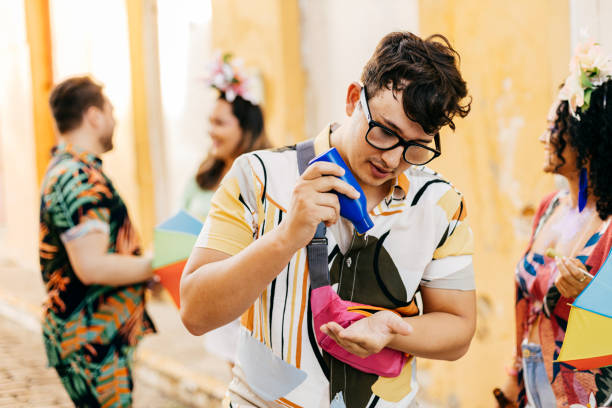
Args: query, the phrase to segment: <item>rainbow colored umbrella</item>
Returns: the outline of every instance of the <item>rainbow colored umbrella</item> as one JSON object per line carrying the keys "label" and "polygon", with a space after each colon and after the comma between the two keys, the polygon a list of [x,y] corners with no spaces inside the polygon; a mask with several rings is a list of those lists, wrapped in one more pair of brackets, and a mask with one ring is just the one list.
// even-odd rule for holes
{"label": "rainbow colored umbrella", "polygon": [[154,250],[153,267],[155,274],[159,276],[161,283],[169,292],[177,306],[180,307],[179,288],[182,271],[193,248],[202,227],[202,222],[181,209],[176,215],[175,215],[155,228],[154,235]]}
{"label": "rainbow colored umbrella", "polygon": [[567,329],[558,360],[569,364],[580,370],[593,369],[612,365],[612,315],[612,258],[609,254],[606,260],[594,278],[577,298],[571,306]]}

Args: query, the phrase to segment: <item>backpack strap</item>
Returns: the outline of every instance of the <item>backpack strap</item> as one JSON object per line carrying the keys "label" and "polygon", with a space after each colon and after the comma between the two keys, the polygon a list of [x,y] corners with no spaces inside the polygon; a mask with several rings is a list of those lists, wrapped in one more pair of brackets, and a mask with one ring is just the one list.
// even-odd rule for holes
{"label": "backpack strap", "polygon": [[[317,227],[314,237],[307,246],[307,255],[309,270],[309,276],[311,283],[311,288],[315,289],[323,286],[330,285],[328,262],[328,241],[326,237],[326,227],[324,223],[320,223]],[[296,145],[298,167],[300,175],[307,169],[309,161],[315,157],[314,145],[314,141],[311,139]]]}

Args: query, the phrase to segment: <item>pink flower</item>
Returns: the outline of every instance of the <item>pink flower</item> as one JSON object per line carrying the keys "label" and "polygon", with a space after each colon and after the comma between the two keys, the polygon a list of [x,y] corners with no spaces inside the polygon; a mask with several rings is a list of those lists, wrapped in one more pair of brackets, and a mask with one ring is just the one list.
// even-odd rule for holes
{"label": "pink flower", "polygon": [[240,96],[244,99],[256,105],[260,104],[262,99],[261,82],[255,73],[248,74],[244,68],[242,60],[238,59],[232,59],[230,54],[221,55],[221,53],[217,53],[208,68],[209,74],[207,77],[207,83],[212,87],[224,93],[227,101],[232,102],[235,100],[236,96]]}

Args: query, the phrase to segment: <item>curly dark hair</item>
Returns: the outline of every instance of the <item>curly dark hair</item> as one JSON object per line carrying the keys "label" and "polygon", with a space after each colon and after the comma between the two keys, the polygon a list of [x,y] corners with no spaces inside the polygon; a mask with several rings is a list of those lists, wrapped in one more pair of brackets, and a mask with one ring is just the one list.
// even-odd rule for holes
{"label": "curly dark hair", "polygon": [[596,208],[602,221],[612,214],[612,184],[610,180],[612,173],[612,124],[612,78],[594,89],[590,98],[590,104],[587,110],[583,112],[581,108],[577,108],[577,117],[571,116],[568,101],[562,101],[557,108],[553,132],[555,137],[551,140],[561,164],[557,166],[557,170],[565,164],[562,154],[568,143],[576,152],[577,156],[576,165],[579,170],[589,163],[588,179],[590,190],[597,198]]}
{"label": "curly dark hair", "polygon": [[447,38],[440,34],[436,34],[423,39],[409,32],[392,32],[384,37],[379,43],[374,53],[363,69],[361,81],[368,90],[369,98],[375,97],[382,88],[390,89],[394,92],[402,92],[404,113],[412,120],[420,124],[426,133],[432,134],[448,124],[452,130],[456,129],[452,118],[457,114],[463,118],[470,112],[471,98],[464,104],[460,103],[467,95],[467,86],[458,69],[459,55],[452,47]]}

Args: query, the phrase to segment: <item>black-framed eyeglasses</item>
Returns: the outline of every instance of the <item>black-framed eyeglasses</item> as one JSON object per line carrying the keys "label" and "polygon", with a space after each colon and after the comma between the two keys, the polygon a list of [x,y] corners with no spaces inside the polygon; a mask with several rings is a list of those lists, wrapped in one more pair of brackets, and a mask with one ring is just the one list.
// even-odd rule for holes
{"label": "black-framed eyeglasses", "polygon": [[397,133],[380,123],[373,120],[370,111],[367,99],[367,95],[365,86],[361,88],[360,101],[369,126],[368,130],[365,136],[367,142],[373,147],[380,150],[386,151],[394,149],[399,146],[403,146],[403,152],[402,157],[408,163],[414,165],[424,165],[441,155],[439,131],[434,136],[435,149],[424,145],[414,141],[407,141],[400,137]]}

